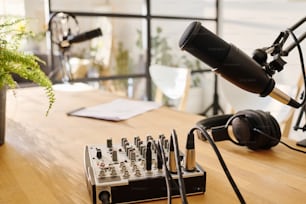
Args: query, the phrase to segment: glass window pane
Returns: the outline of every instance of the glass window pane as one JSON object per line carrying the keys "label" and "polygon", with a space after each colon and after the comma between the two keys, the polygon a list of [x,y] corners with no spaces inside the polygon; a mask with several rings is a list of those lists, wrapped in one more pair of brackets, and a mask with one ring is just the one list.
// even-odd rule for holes
{"label": "glass window pane", "polygon": [[215,10],[216,1],[212,0],[187,0],[189,1],[183,0],[152,0],[151,3],[151,7],[152,7],[151,11],[152,15],[159,15],[178,16],[199,17],[211,18],[215,18],[216,14],[216,8]]}
{"label": "glass window pane", "polygon": [[[106,73],[110,76],[115,75],[145,74],[145,55],[146,55],[144,46],[142,42],[145,38],[141,38],[143,34],[145,34],[144,20],[136,18],[121,18],[99,17],[84,17],[78,16],[77,18],[78,24],[72,22],[67,25],[66,24],[61,27],[60,24],[56,26],[52,30],[54,54],[64,56],[64,54],[69,56],[72,70],[74,74],[74,78],[82,78],[87,76],[89,69],[97,69],[99,74]],[[102,35],[93,39],[84,41],[79,43],[72,43],[67,48],[63,49],[59,46],[67,34],[70,29],[69,39],[84,33],[98,28],[102,29]]]}
{"label": "glass window pane", "polygon": [[10,15],[21,16],[25,16],[24,1],[25,0],[2,0],[0,3],[0,15]]}
{"label": "glass window pane", "polygon": [[99,83],[100,90],[101,89],[106,90],[114,93],[118,95],[124,96],[130,98],[143,100],[147,100],[146,87],[146,79],[144,78],[127,78],[129,79],[110,80],[106,80],[98,82],[90,82],[93,83]]}
{"label": "glass window pane", "polygon": [[52,0],[51,3],[51,10],[61,11],[80,12],[105,12],[114,13],[135,14],[142,14],[143,10],[143,0],[100,0],[82,1],[78,1],[77,4],[75,0]]}
{"label": "glass window pane", "polygon": [[[171,66],[175,66],[186,67],[190,68],[194,70],[204,68],[204,64],[199,62],[195,57],[184,51],[179,48],[179,40],[183,33],[186,28],[192,21],[188,20],[153,20],[152,23],[151,39],[152,39],[151,47],[151,51],[152,55],[151,64],[161,64]],[[216,27],[216,22],[202,21],[201,23],[208,29],[215,33]]]}

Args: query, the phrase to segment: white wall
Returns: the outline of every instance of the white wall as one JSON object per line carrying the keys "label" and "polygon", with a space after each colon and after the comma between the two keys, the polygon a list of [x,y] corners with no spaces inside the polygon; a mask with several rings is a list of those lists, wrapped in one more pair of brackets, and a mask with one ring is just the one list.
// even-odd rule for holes
{"label": "white wall", "polygon": [[24,14],[24,4],[23,0],[1,0],[0,3],[0,15],[18,15],[23,16]]}

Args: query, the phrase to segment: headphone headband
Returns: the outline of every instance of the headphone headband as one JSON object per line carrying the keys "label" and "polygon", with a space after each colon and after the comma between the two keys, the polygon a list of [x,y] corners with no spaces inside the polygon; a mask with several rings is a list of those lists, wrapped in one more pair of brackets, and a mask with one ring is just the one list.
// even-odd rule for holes
{"label": "headphone headband", "polygon": [[233,114],[227,114],[223,115],[219,115],[208,118],[206,118],[197,122],[196,125],[201,128],[204,129],[211,129],[212,127],[219,126],[226,124],[226,123],[230,118],[234,116]]}
{"label": "headphone headband", "polygon": [[[278,144],[278,142],[281,136],[280,128],[276,120],[270,113],[259,110],[245,110],[243,111],[239,111],[236,115],[230,114],[213,116],[199,121],[195,124],[200,128],[206,130],[210,129],[214,141],[218,141],[229,140],[235,144],[241,146],[246,146],[251,149],[255,150],[260,149],[268,149]],[[266,137],[264,134],[254,131],[254,128],[256,128],[271,136],[273,139]],[[205,140],[202,136],[200,139]]]}

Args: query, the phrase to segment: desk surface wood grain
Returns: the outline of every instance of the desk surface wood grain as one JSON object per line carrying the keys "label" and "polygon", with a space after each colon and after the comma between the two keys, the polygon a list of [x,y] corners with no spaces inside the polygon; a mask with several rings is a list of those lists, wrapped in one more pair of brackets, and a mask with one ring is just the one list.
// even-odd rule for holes
{"label": "desk surface wood grain", "polygon": [[[163,107],[121,122],[113,122],[77,117],[67,116],[66,113],[77,108],[95,105],[113,100],[116,96],[106,92],[98,91],[76,92],[56,92],[56,102],[48,117],[44,115],[48,105],[43,89],[39,88],[16,89],[15,97],[10,90],[7,96],[7,120],[6,143],[0,147],[0,203],[7,204],[90,204],[91,200],[86,187],[83,166],[84,145],[105,143],[107,138],[111,138],[118,143],[121,137],[132,138],[136,136],[144,137],[150,134],[155,137],[161,134],[169,135],[172,129],[176,129],[179,137],[179,143],[181,148],[185,146],[186,135],[196,122],[202,119],[201,116],[180,112]],[[270,150],[264,151],[252,151],[225,141],[217,144],[231,173],[247,203],[306,203],[306,155],[293,151],[280,144]],[[197,161],[207,172],[206,194],[187,197],[190,203],[239,203],[237,198],[224,173],[212,149],[208,143],[196,139],[196,147]],[[151,202],[158,204],[166,203],[165,200]],[[180,199],[176,198],[173,203],[181,203]],[[294,141],[284,140],[294,146]]]}

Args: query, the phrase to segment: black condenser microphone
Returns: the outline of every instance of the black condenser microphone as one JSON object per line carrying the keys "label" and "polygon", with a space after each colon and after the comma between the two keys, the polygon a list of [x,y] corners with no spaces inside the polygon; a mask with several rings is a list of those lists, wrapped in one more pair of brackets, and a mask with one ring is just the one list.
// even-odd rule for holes
{"label": "black condenser microphone", "polygon": [[100,28],[98,28],[96,29],[79,34],[75,36],[68,36],[67,39],[61,42],[61,46],[63,47],[67,47],[74,43],[77,43],[89,40],[97,37],[102,36],[102,32]]}
{"label": "black condenser microphone", "polygon": [[202,26],[200,22],[192,22],[187,28],[181,37],[179,44],[180,48],[187,51],[205,63],[212,67],[215,72],[220,74],[224,78],[239,87],[247,91],[259,94],[262,98],[268,95],[281,102],[295,108],[299,108],[300,104],[282,91],[275,87],[275,82],[256,61],[251,58],[235,46],[226,42],[213,33]]}

